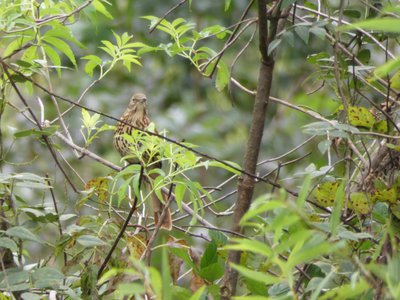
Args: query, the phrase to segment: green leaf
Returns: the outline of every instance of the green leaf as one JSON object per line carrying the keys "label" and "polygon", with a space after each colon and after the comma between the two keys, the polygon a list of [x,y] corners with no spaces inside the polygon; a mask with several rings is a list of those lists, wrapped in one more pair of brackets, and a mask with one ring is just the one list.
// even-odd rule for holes
{"label": "green leaf", "polygon": [[280,278],[276,276],[271,275],[265,272],[255,271],[239,265],[235,264],[231,264],[231,267],[236,270],[242,275],[252,280],[263,283],[263,284],[268,285],[274,284],[280,282]]}
{"label": "green leaf", "polygon": [[[34,293],[26,292],[21,294],[21,299],[24,300],[40,300],[43,298],[39,295]],[[8,300],[8,298],[6,299],[2,299],[0,296],[0,299],[4,300]]]}
{"label": "green leaf", "polygon": [[104,47],[98,47],[107,53],[113,58],[117,57],[116,56],[116,51],[117,47],[115,46],[110,42],[106,40],[102,40],[101,43],[102,43],[106,46]]}
{"label": "green leaf", "polygon": [[323,295],[321,295],[317,298],[318,300],[341,299],[359,299],[364,298],[362,294],[364,294],[371,288],[365,279],[361,278],[358,282],[354,283],[350,283],[342,285],[337,288],[325,291]]}
{"label": "green leaf", "polygon": [[80,278],[80,284],[82,291],[82,298],[85,299],[96,298],[98,297],[93,297],[97,290],[96,289],[96,285],[98,270],[98,268],[96,264],[89,264],[87,267],[83,268]]}
{"label": "green leaf", "polygon": [[324,140],[319,143],[318,144],[318,148],[321,153],[321,154],[325,154],[330,148],[332,144],[332,141],[330,139],[326,139]]}
{"label": "green leaf", "polygon": [[336,235],[338,228],[339,223],[340,225],[342,209],[345,198],[345,190],[344,192],[345,186],[345,181],[343,180],[339,187],[337,189],[335,195],[335,200],[330,220],[331,231],[334,236]]}
{"label": "green leaf", "polygon": [[47,43],[53,46],[63,53],[65,54],[75,67],[77,67],[77,66],[74,54],[69,45],[64,41],[58,38],[50,36],[48,36],[43,38],[43,40]]}
{"label": "green leaf", "polygon": [[271,298],[269,297],[259,296],[255,295],[251,295],[249,296],[233,296],[232,299],[235,300],[271,300]]}
{"label": "green leaf", "polygon": [[200,268],[203,268],[217,262],[218,255],[217,254],[217,246],[215,242],[213,241],[211,241],[207,246],[201,259],[200,264]]}
{"label": "green leaf", "polygon": [[388,124],[386,120],[380,120],[374,123],[373,129],[375,132],[387,134],[388,132]]}
{"label": "green leaf", "polygon": [[311,179],[312,179],[310,175],[307,175],[306,178],[305,178],[298,196],[296,200],[296,204],[299,209],[302,209],[307,198],[309,191],[311,183]]}
{"label": "green leaf", "polygon": [[32,278],[35,282],[35,287],[38,288],[50,288],[59,286],[65,278],[63,274],[57,269],[50,267],[44,267],[34,271],[32,275]]}
{"label": "green leaf", "polygon": [[268,291],[268,289],[266,285],[261,282],[253,280],[247,277],[243,276],[243,281],[245,284],[247,288],[254,296],[257,295],[267,295]]}
{"label": "green leaf", "polygon": [[396,58],[388,61],[382,65],[378,66],[374,71],[374,76],[378,77],[379,78],[383,78],[393,71],[399,68],[400,66],[400,58]]}
{"label": "green leaf", "polygon": [[113,17],[108,11],[104,5],[102,4],[100,0],[94,0],[92,3],[95,9],[106,17],[110,19],[113,19]]}
{"label": "green leaf", "polygon": [[353,9],[345,9],[343,13],[346,16],[352,18],[359,18],[361,17],[361,13],[357,10]]}
{"label": "green leaf", "polygon": [[366,30],[371,30],[387,32],[400,33],[400,20],[396,18],[374,18],[376,19],[372,19],[355,23],[347,25],[343,25],[337,28],[340,31],[345,31],[351,29],[358,29],[360,28]]}
{"label": "green leaf", "polygon": [[365,232],[355,232],[349,231],[339,227],[340,231],[339,231],[337,236],[342,239],[350,240],[354,241],[358,241],[364,239],[370,239],[374,237],[370,234]]}
{"label": "green leaf", "polygon": [[112,32],[116,40],[118,48],[122,48],[122,40],[120,36],[118,35],[113,31]]}
{"label": "green leaf", "polygon": [[7,279],[4,278],[4,273],[0,275],[1,276],[0,287],[2,290],[7,289],[7,291],[18,291],[27,290],[31,287],[29,282],[30,280],[30,276],[29,272],[25,270],[11,269],[7,269]]}
{"label": "green leaf", "polygon": [[198,272],[198,275],[204,279],[210,282],[215,282],[213,281],[217,280],[223,276],[225,269],[225,265],[223,261],[222,260],[218,260],[218,262],[210,264],[205,267],[201,268]]}
{"label": "green leaf", "polygon": [[216,88],[220,93],[226,87],[229,81],[229,76],[230,76],[228,67],[227,66],[224,62],[220,61],[220,62],[217,66],[216,84]]}
{"label": "green leaf", "polygon": [[297,25],[299,26],[295,26],[294,30],[296,33],[305,44],[308,45],[309,41],[310,26],[301,25]]}
{"label": "green leaf", "polygon": [[51,188],[51,186],[47,183],[45,179],[35,174],[29,173],[6,174],[1,175],[3,174],[0,173],[0,182],[5,183],[11,183],[11,181],[16,181],[15,185],[22,187],[30,187],[42,189],[47,188]]}
{"label": "green leaf", "polygon": [[77,238],[77,242],[81,245],[85,247],[92,248],[90,247],[102,246],[106,244],[102,241],[102,240],[95,236],[89,235],[82,235]]}
{"label": "green leaf", "polygon": [[199,163],[199,166],[203,165],[206,169],[210,166],[213,167],[222,168],[234,174],[239,174],[241,173],[237,170],[235,169],[241,169],[239,164],[236,163],[231,161],[223,161],[226,163],[222,163],[217,161],[207,161]]}
{"label": "green leaf", "polygon": [[364,64],[368,64],[370,61],[371,55],[371,51],[368,49],[362,49],[357,55],[358,60],[359,60]]}
{"label": "green leaf", "polygon": [[24,66],[28,68],[35,66],[35,60],[39,58],[37,52],[38,47],[35,45],[33,45],[25,50],[21,58],[21,61],[23,61],[29,65]]}
{"label": "green leaf", "polygon": [[396,151],[399,151],[400,153],[400,145],[390,144],[392,143],[388,143],[384,145],[386,146],[386,147]]}
{"label": "green leaf", "polygon": [[78,218],[78,215],[76,214],[62,214],[59,218],[60,221],[68,221],[75,218]]}
{"label": "green leaf", "polygon": [[265,195],[259,198],[252,204],[250,209],[244,214],[240,222],[240,225],[243,226],[246,222],[247,221],[264,213],[273,210],[277,208],[283,208],[286,206],[283,202],[275,200],[268,200],[267,202],[267,196]]}
{"label": "green leaf", "polygon": [[322,40],[326,40],[325,39],[327,33],[325,29],[320,27],[311,27],[309,31],[311,33],[317,37]]}
{"label": "green leaf", "polygon": [[60,38],[64,40],[67,40],[77,45],[81,48],[86,49],[85,45],[78,41],[72,34],[72,33],[71,29],[65,26],[61,25],[57,23],[53,23],[53,28],[47,31],[44,35],[45,36],[50,36]]}
{"label": "green leaf", "polygon": [[180,258],[190,267],[196,270],[197,268],[196,266],[190,257],[188,253],[188,250],[184,248],[172,247],[168,250],[174,255],[175,255]]}
{"label": "green leaf", "polygon": [[5,248],[11,250],[13,252],[14,252],[18,251],[18,247],[16,243],[12,239],[5,237],[1,237],[0,240],[0,248]]}
{"label": "green leaf", "polygon": [[346,244],[343,242],[336,243],[326,242],[326,237],[316,232],[305,244],[300,243],[296,245],[296,246],[290,254],[287,261],[287,266],[289,269],[301,263],[306,263],[312,260],[325,255],[336,251],[344,246]]}
{"label": "green leaf", "polygon": [[231,0],[225,0],[224,10],[225,12],[228,11],[229,8],[231,4]]}
{"label": "green leaf", "polygon": [[[54,66],[61,66],[61,60],[58,54],[51,46],[45,44],[44,43],[43,48],[46,54],[49,58]],[[61,76],[61,70],[60,68],[56,68],[56,70],[59,76]]]}
{"label": "green leaf", "polygon": [[193,294],[193,292],[183,287],[175,285],[173,285],[171,286],[172,292],[172,299],[177,300],[186,300],[190,298]]}
{"label": "green leaf", "polygon": [[[146,289],[143,283],[119,283],[116,290],[115,294],[111,295],[116,298],[111,298],[113,299],[129,299],[129,297],[132,299],[140,299],[142,295],[146,293]],[[94,278],[94,282],[93,286],[96,287],[96,283]],[[85,299],[91,299],[90,297],[88,298],[82,298]],[[98,297],[94,297],[92,298],[96,298]],[[135,296],[135,298],[132,297]]]}
{"label": "green leaf", "polygon": [[202,299],[202,296],[206,287],[205,285],[201,286],[189,299],[190,300],[198,300]]}
{"label": "green leaf", "polygon": [[3,52],[2,57],[5,57],[11,54],[16,50],[22,47],[27,43],[33,40],[34,39],[33,32],[25,32],[24,35],[23,34],[21,38],[18,38],[12,41]]}
{"label": "green leaf", "polygon": [[256,240],[235,239],[235,238],[231,240],[237,244],[230,244],[225,246],[224,248],[229,250],[233,250],[248,251],[263,255],[263,256],[268,257],[273,255],[273,253],[270,247],[266,244]]}
{"label": "green leaf", "polygon": [[137,65],[142,66],[141,62],[137,59],[139,57],[135,55],[124,55],[119,58],[123,60],[123,64],[127,69],[130,73],[131,69],[131,65],[132,63]]}
{"label": "green leaf", "polygon": [[39,137],[46,136],[50,136],[54,134],[58,129],[58,126],[48,126],[50,127],[46,127],[42,130],[34,129],[36,128],[25,130],[19,131],[15,133],[14,132],[14,137],[19,138],[20,138],[33,135],[34,136]]}
{"label": "green leaf", "polygon": [[163,288],[163,283],[162,278],[160,274],[156,268],[150,267],[149,273],[151,282],[153,289],[154,292],[156,296],[156,299],[164,299],[162,298],[163,292],[162,294]]}
{"label": "green leaf", "polygon": [[182,209],[182,201],[186,192],[187,187],[185,183],[186,182],[178,182],[180,183],[176,183],[175,190],[174,189],[175,195],[175,200],[179,209]]}
{"label": "green leaf", "polygon": [[24,227],[20,226],[16,226],[7,230],[6,233],[8,236],[13,237],[20,239],[24,241],[33,241],[41,244],[45,244],[45,242],[40,238]]}
{"label": "green leaf", "polygon": [[209,230],[208,236],[215,242],[217,246],[224,246],[227,244],[228,240],[227,236],[223,233],[219,231],[215,230]]}
{"label": "green leaf", "polygon": [[282,41],[281,39],[276,39],[272,41],[268,46],[268,55],[269,55],[279,46]]}
{"label": "green leaf", "polygon": [[328,275],[324,278],[318,278],[320,277],[315,278],[312,278],[309,284],[310,287],[309,287],[312,291],[311,297],[310,300],[317,300],[321,292],[324,288],[324,287],[328,285],[328,284],[331,280],[334,274],[332,271],[331,273],[327,274]]}
{"label": "green leaf", "polygon": [[[172,284],[171,272],[170,267],[170,263],[168,254],[168,250],[166,247],[162,247],[161,252],[162,250],[161,256],[161,260],[162,268],[161,266],[162,283],[163,287],[169,287],[167,288],[163,288],[162,291],[162,299],[171,299],[171,289],[169,288]],[[163,239],[163,243],[165,243],[165,239]]]}
{"label": "green leaf", "polygon": [[88,60],[88,61],[85,66],[85,71],[91,78],[93,75],[93,71],[97,66],[101,66],[102,62],[102,61],[98,56],[94,55],[89,55],[81,58],[82,59]]}
{"label": "green leaf", "polygon": [[400,90],[400,71],[398,71],[391,77],[390,81],[391,87],[395,89]]}

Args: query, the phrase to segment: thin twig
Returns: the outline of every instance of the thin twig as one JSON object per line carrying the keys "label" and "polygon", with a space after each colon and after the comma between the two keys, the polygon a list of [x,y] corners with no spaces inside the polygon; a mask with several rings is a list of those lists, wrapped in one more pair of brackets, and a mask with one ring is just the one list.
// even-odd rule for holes
{"label": "thin twig", "polygon": [[[115,249],[123,235],[129,223],[131,218],[137,207],[138,198],[135,193],[133,204],[130,210],[128,215],[125,220],[125,221],[112,246],[101,266],[99,269],[97,277],[100,278],[110,259]],[[138,186],[139,190],[140,190],[142,182],[144,169],[143,166],[141,166],[139,178],[139,182]]]}
{"label": "thin twig", "polygon": [[[232,82],[233,82],[232,79],[233,74],[236,63],[240,57],[245,51],[249,46],[253,40],[257,31],[257,26],[256,26],[248,41],[247,42],[238,53],[233,60],[230,67],[229,77],[228,88],[232,99],[234,98],[231,86]],[[234,100],[231,101],[234,102]]]}
{"label": "thin twig", "polygon": [[180,6],[184,4],[188,0],[182,0],[174,6],[165,13],[149,30],[149,33],[152,33],[161,22],[171,13]]}
{"label": "thin twig", "polygon": [[[57,201],[56,201],[52,185],[51,184],[50,179],[48,174],[46,174],[46,183],[48,184],[50,192],[54,207],[57,217],[57,221],[60,235],[60,239],[62,239],[63,235],[63,231],[62,226],[60,219],[60,216],[58,208]],[[68,265],[67,264],[67,255],[64,248],[63,252],[64,262],[64,266]]]}
{"label": "thin twig", "polygon": [[[155,224],[155,227],[153,233],[148,241],[147,247],[141,257],[142,259],[144,256],[147,265],[150,266],[151,254],[151,248],[154,241],[164,221],[164,217],[166,216],[169,209],[169,207],[171,203],[171,197],[174,184],[172,183],[171,182],[169,189],[168,195],[166,199],[168,200],[166,201],[165,201],[163,209],[159,217],[157,224]],[[175,170],[176,172],[177,165],[175,166]]]}
{"label": "thin twig", "polygon": [[204,74],[208,67],[213,61],[217,59],[216,63],[214,64],[213,68],[210,73],[205,75],[211,78],[217,67],[217,65],[225,52],[228,48],[232,46],[245,31],[252,24],[257,22],[257,18],[253,18],[248,22],[245,25],[229,42],[227,42],[221,50],[207,61],[201,68],[201,72]]}
{"label": "thin twig", "polygon": [[[243,12],[241,16],[237,25],[233,31],[231,35],[226,42],[223,48],[225,50],[220,53],[220,55],[218,56],[216,61],[211,72],[210,71],[209,77],[212,77],[214,72],[215,72],[216,67],[218,64],[224,53],[224,51],[226,50],[226,45],[230,43],[232,41],[236,34],[239,30],[241,25],[241,21],[245,19],[250,9],[254,2],[254,0],[250,0],[249,4],[247,6]],[[207,65],[204,66],[202,70],[204,72],[208,66],[212,61],[213,60],[210,60]]]}

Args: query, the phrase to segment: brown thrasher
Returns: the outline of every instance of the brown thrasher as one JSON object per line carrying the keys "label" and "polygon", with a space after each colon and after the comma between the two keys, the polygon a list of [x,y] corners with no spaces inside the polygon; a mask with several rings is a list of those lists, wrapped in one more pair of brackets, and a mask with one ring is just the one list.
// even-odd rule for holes
{"label": "brown thrasher", "polygon": [[[121,135],[126,134],[131,135],[135,128],[126,124],[130,124],[140,129],[146,129],[151,122],[148,113],[146,105],[147,99],[145,95],[141,93],[135,93],[132,97],[120,120],[124,122],[118,122],[116,128],[114,136],[114,146],[123,157],[129,155],[133,155],[132,147],[135,145],[132,145]],[[153,206],[155,223],[157,224],[161,214],[164,209],[164,205],[158,198],[154,191],[151,191],[151,195]],[[162,221],[161,227],[168,230],[172,230],[172,220],[170,211],[168,207],[166,213]],[[136,164],[140,163],[140,158],[131,157],[126,159],[131,164]],[[151,168],[161,168],[161,162],[151,164]],[[148,176],[154,181],[157,178],[158,174],[153,173]],[[167,199],[167,195],[162,194],[165,203]],[[145,153],[142,158],[142,159],[146,160]],[[150,184],[150,188],[152,188],[151,183]]]}

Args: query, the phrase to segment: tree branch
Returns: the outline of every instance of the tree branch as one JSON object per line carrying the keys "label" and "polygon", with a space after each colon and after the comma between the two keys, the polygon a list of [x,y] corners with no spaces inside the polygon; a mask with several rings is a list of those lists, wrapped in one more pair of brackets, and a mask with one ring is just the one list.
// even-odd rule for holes
{"label": "tree branch", "polygon": [[[268,23],[267,16],[267,0],[258,0],[258,7],[259,41],[259,48],[261,56],[261,63],[258,80],[257,91],[253,111],[253,116],[244,158],[243,168],[246,173],[255,173],[263,134],[273,75],[274,61],[272,54],[268,54],[268,47],[270,42],[274,39],[278,29],[278,24],[281,12],[279,1],[272,11],[271,23]],[[242,174],[238,184],[238,196],[233,217],[233,224],[232,231],[238,233],[242,233],[242,229],[239,224],[242,217],[249,209],[253,195],[255,180],[246,174]],[[227,263],[226,270],[221,288],[221,299],[225,300],[230,299],[235,294],[238,277],[238,273],[231,268],[231,264],[238,264],[240,260],[241,251],[230,251]],[[270,25],[270,29],[268,31],[268,25]]]}

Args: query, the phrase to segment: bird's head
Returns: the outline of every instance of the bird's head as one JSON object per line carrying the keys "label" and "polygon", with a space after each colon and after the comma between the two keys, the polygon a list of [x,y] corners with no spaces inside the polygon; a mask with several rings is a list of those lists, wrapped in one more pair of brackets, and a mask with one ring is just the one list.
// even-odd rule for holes
{"label": "bird's head", "polygon": [[129,108],[133,111],[141,111],[146,110],[146,106],[147,100],[146,95],[142,93],[135,93],[131,98],[129,104]]}

